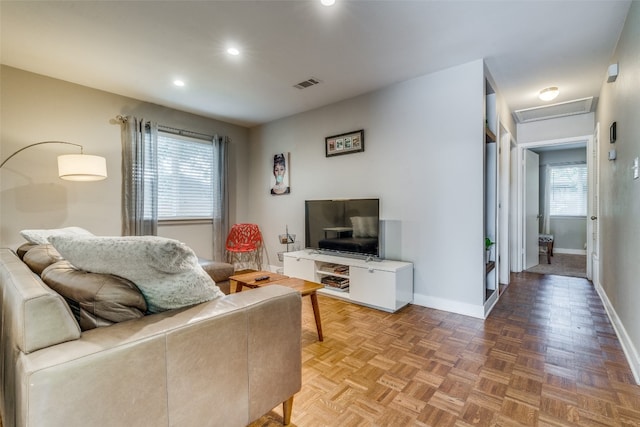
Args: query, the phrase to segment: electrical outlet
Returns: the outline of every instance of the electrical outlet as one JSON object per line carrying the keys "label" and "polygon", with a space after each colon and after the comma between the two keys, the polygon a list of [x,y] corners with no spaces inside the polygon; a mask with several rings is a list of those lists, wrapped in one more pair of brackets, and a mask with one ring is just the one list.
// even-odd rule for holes
{"label": "electrical outlet", "polygon": [[639,178],[640,177],[639,164],[639,159],[637,156],[633,161],[632,169],[633,171],[633,178],[634,180]]}

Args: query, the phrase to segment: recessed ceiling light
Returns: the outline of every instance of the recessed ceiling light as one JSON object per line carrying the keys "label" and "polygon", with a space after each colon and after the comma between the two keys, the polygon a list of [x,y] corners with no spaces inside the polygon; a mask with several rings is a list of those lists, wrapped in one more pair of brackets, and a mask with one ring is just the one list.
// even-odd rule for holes
{"label": "recessed ceiling light", "polygon": [[541,100],[546,101],[550,101],[554,99],[559,95],[559,91],[558,87],[549,87],[540,91],[539,95],[538,96]]}
{"label": "recessed ceiling light", "polygon": [[240,52],[237,48],[233,47],[231,47],[227,49],[227,53],[231,55],[236,56],[240,54]]}
{"label": "recessed ceiling light", "polygon": [[185,82],[181,80],[177,79],[173,81],[174,86],[183,87],[185,86]]}
{"label": "recessed ceiling light", "polygon": [[324,6],[331,6],[335,4],[335,0],[321,0],[321,4]]}

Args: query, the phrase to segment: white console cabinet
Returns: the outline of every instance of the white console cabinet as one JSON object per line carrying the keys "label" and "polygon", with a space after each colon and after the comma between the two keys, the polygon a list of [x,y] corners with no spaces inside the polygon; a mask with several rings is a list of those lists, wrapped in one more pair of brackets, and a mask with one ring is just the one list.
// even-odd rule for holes
{"label": "white console cabinet", "polygon": [[342,289],[336,286],[325,285],[318,293],[335,297],[386,311],[394,312],[413,301],[413,263],[386,260],[376,261],[369,261],[362,259],[329,255],[309,250],[284,253],[284,274],[291,277],[295,277],[319,283],[331,282],[335,284],[348,283],[348,288]]}

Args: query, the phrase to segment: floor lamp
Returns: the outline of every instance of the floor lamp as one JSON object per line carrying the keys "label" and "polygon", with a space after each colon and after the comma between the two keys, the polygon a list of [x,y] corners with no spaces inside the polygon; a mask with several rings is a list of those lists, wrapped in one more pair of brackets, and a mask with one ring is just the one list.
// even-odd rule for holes
{"label": "floor lamp", "polygon": [[83,145],[60,141],[44,141],[28,145],[18,150],[5,159],[0,165],[0,169],[12,158],[22,151],[35,146],[46,144],[61,144],[72,145],[80,148],[80,154],[71,154],[58,156],[58,174],[61,179],[73,181],[98,181],[107,178],[106,161],[104,157],[83,154]]}

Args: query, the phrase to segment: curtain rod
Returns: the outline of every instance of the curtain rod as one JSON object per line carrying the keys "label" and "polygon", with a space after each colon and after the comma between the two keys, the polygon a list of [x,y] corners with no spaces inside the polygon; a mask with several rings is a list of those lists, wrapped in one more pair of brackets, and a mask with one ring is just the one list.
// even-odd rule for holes
{"label": "curtain rod", "polygon": [[[158,124],[158,129],[164,132],[178,135],[183,136],[187,136],[208,141],[212,141],[215,135],[210,135],[202,133],[181,129],[163,125]],[[127,118],[121,115],[117,115],[115,119],[121,122],[127,122]]]}

